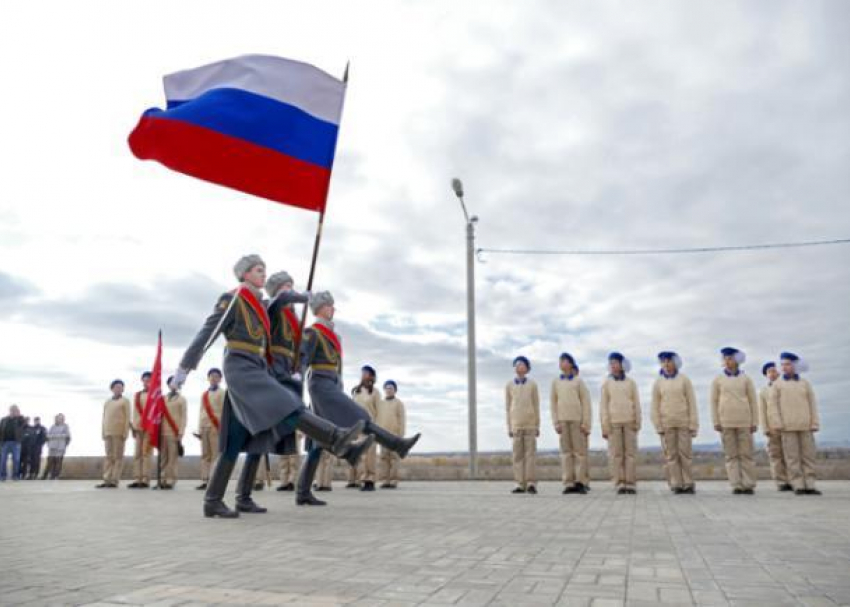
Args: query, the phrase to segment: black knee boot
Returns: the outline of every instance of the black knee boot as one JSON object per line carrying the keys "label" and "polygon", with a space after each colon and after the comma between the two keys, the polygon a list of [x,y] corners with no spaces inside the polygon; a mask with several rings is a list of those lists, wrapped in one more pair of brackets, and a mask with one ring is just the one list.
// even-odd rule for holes
{"label": "black knee boot", "polygon": [[338,457],[345,458],[352,448],[352,443],[363,433],[366,423],[361,421],[350,428],[341,428],[305,409],[298,416],[296,428]]}
{"label": "black knee boot", "polygon": [[268,512],[266,508],[261,507],[254,502],[251,495],[256,475],[260,462],[260,455],[252,454],[248,454],[245,459],[240,475],[237,486],[236,501],[236,509],[238,512],[253,513],[263,513]]}
{"label": "black knee boot", "polygon": [[225,518],[236,518],[240,515],[235,511],[228,508],[223,500],[229,480],[236,462],[235,459],[231,460],[222,454],[218,457],[209,481],[207,487],[204,499],[204,516],[210,518],[216,517]]}
{"label": "black knee boot", "polygon": [[401,459],[405,458],[409,452],[419,439],[421,435],[419,433],[409,438],[400,437],[389,432],[372,421],[367,422],[365,432],[375,437],[378,444],[398,454]]}
{"label": "black knee boot", "polygon": [[299,473],[297,484],[296,505],[322,506],[326,505],[326,502],[318,499],[312,493],[311,489],[316,472],[322,456],[322,449],[317,447],[310,449],[305,458]]}

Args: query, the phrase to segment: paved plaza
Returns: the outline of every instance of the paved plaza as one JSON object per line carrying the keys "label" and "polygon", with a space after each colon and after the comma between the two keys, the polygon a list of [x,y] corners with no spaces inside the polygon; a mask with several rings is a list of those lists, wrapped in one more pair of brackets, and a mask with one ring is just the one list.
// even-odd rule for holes
{"label": "paved plaza", "polygon": [[336,486],[325,508],[295,508],[291,494],[263,491],[256,499],[272,511],[228,521],[201,518],[201,495],[191,482],[181,482],[175,492],[95,490],[91,481],[0,483],[0,604],[5,605],[194,605],[215,604],[404,606],[631,605],[850,605],[850,482],[822,482],[823,498],[780,494],[764,482],[755,497],[730,495],[726,483],[701,483],[696,496],[673,496],[658,482],[640,484],[638,496],[615,496],[607,484],[595,483],[589,496],[562,496],[556,483],[542,484],[540,496],[510,496],[511,484],[500,482],[409,482],[397,490],[365,494]]}

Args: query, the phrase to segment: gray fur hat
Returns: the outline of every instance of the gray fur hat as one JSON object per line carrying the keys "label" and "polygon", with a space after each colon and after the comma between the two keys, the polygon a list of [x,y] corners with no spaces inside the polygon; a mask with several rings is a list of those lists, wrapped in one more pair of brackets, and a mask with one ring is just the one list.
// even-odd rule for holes
{"label": "gray fur hat", "polygon": [[265,290],[270,297],[274,297],[281,288],[287,283],[293,285],[294,281],[291,275],[285,271],[280,271],[268,277],[265,286]]}
{"label": "gray fur hat", "polygon": [[255,266],[261,264],[265,267],[265,263],[259,255],[255,254],[251,254],[241,257],[234,266],[234,274],[238,281],[242,281],[246,272]]}
{"label": "gray fur hat", "polygon": [[310,307],[314,315],[315,313],[316,315],[321,308],[327,305],[334,305],[334,299],[332,295],[329,291],[319,291],[321,292],[314,293],[310,301]]}

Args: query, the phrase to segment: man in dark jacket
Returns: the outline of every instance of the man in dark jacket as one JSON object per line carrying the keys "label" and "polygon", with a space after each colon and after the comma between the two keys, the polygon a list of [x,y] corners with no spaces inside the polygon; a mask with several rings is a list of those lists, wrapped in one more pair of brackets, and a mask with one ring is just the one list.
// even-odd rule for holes
{"label": "man in dark jacket", "polygon": [[29,452],[30,459],[28,465],[28,473],[26,478],[29,480],[37,480],[39,474],[42,455],[44,445],[47,439],[47,431],[40,421],[40,417],[35,417],[31,432],[33,436]]}
{"label": "man in dark jacket", "polygon": [[33,449],[35,436],[33,427],[30,423],[30,417],[24,417],[24,426],[21,441],[19,460],[19,471],[18,476],[21,480],[25,480],[28,476],[31,459],[31,453]]}
{"label": "man in dark jacket", "polygon": [[21,415],[19,409],[16,405],[12,405],[9,410],[9,415],[0,420],[0,481],[6,481],[8,473],[7,466],[8,457],[11,456],[13,462],[11,478],[17,481],[20,465],[21,441],[23,437],[24,427],[26,423],[24,419]]}

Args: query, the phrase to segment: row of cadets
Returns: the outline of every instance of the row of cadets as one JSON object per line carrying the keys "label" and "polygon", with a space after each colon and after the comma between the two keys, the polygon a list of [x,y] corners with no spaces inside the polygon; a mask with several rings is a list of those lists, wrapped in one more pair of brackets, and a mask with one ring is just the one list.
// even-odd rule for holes
{"label": "row of cadets", "polygon": [[[739,368],[747,358],[738,348],[727,347],[720,350],[723,372],[712,381],[710,400],[713,425],[722,438],[728,479],[735,495],[752,495],[756,484],[753,438],[761,420],[768,442],[772,474],[780,491],[794,490],[798,494],[820,494],[815,488],[815,450],[813,434],[819,427],[817,408],[811,385],[798,374],[807,367],[794,353],[781,354],[783,370],[781,382],[774,363],[767,363],[762,371],[771,381],[758,397],[752,380]],[[669,488],[676,494],[695,494],[692,466],[693,441],[699,430],[697,399],[690,379],[681,372],[682,358],[674,351],[664,351],[657,355],[661,368],[652,388],[651,420],[661,440]],[[609,463],[613,482],[619,494],[636,493],[637,438],[641,429],[642,415],[637,384],[626,375],[631,369],[631,363],[618,351],[608,356],[609,374],[601,388],[600,414],[603,438],[608,441]],[[586,493],[589,488],[587,456],[592,414],[591,396],[579,373],[579,367],[571,353],[562,353],[559,359],[560,375],[553,380],[550,393],[552,424],[559,435],[564,493]],[[531,367],[528,357],[519,356],[513,361],[516,375],[506,386],[507,431],[513,440],[514,493],[536,493],[536,443],[540,426],[538,385],[527,376]]]}

